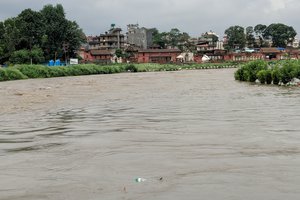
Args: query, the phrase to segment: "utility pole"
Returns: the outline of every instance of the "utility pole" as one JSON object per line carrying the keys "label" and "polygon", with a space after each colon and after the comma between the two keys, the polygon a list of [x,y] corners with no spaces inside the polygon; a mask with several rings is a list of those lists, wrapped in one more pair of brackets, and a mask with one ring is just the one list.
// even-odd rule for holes
{"label": "utility pole", "polygon": [[63,45],[63,49],[65,54],[65,64],[67,67],[67,55],[66,57],[67,53],[67,52],[69,48],[69,43],[65,43],[64,41]]}

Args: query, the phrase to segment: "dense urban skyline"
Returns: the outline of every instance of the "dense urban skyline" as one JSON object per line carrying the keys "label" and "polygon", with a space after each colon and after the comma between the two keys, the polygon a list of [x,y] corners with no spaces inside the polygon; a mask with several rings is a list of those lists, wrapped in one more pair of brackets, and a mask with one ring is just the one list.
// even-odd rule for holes
{"label": "dense urban skyline", "polygon": [[192,36],[198,36],[202,33],[211,30],[222,36],[225,29],[233,25],[252,26],[259,24],[283,23],[294,27],[298,33],[300,30],[300,25],[297,21],[297,14],[300,7],[300,2],[295,0],[254,0],[250,1],[242,0],[230,0],[226,1],[216,0],[207,1],[199,0],[188,0],[184,1],[174,0],[166,0],[162,1],[156,0],[87,0],[83,1],[73,0],[28,0],[21,2],[18,0],[9,0],[11,1],[0,2],[0,22],[8,18],[17,16],[24,9],[29,8],[36,10],[41,10],[45,4],[62,4],[65,10],[67,18],[71,20],[75,20],[87,35],[96,35],[105,32],[110,26],[113,23],[120,27],[125,31],[127,24],[138,23],[142,26],[150,28],[154,27],[161,31],[168,31],[172,28],[176,27],[181,31],[187,32]]}

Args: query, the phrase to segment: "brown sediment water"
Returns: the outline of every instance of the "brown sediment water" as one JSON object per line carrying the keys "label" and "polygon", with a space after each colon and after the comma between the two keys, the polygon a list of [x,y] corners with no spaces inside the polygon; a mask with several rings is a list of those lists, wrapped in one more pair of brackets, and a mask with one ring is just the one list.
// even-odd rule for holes
{"label": "brown sediment water", "polygon": [[[128,73],[109,75],[71,77],[0,82],[0,200],[70,199],[74,200],[123,199],[163,200],[200,199],[245,200],[262,199],[267,200],[298,199],[300,195],[300,87],[291,87],[265,86],[236,82],[233,77],[234,69],[208,70],[148,73]],[[145,181],[137,182],[138,177]]]}

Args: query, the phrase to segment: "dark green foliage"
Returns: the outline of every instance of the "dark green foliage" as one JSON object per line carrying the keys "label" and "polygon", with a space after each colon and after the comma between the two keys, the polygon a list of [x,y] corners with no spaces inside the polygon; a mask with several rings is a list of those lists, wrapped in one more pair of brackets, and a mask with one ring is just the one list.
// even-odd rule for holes
{"label": "dark green foliage", "polygon": [[[15,64],[21,63],[24,64],[30,63],[31,59],[33,63],[40,63],[44,62],[46,56],[46,60],[55,59],[62,56],[65,61],[65,56],[70,57],[75,56],[75,52],[79,47],[81,43],[86,39],[82,31],[76,22],[67,20],[62,5],[59,4],[55,6],[51,5],[47,5],[40,11],[33,11],[30,9],[23,10],[17,17],[7,19],[3,22],[0,22],[0,64],[8,62]],[[68,48],[63,48],[64,44],[68,46]]]}
{"label": "dark green foliage", "polygon": [[52,67],[48,69],[49,71],[50,78],[51,77],[57,77],[68,76],[72,75],[70,73],[70,69],[69,71],[67,67],[56,66],[58,67]]}
{"label": "dark green foliage", "polygon": [[45,66],[39,65],[20,65],[22,66],[18,66],[17,69],[20,69],[18,70],[29,78],[46,78],[51,77],[49,71],[50,68]]}
{"label": "dark green foliage", "polygon": [[[217,68],[217,64],[200,64],[182,65],[178,65],[166,64],[168,65],[150,63],[148,64],[129,64],[101,65],[90,64],[69,66],[62,67],[62,66],[49,67],[40,65],[20,65],[15,67],[9,68],[0,68],[0,81],[13,80],[28,78],[47,78],[51,77],[72,76],[86,75],[97,74],[108,74],[126,72],[137,72],[160,71],[175,71],[183,69],[210,69]],[[223,65],[227,66],[226,64]]]}
{"label": "dark green foliage", "polygon": [[[188,33],[184,32],[182,32],[178,29],[176,28],[172,28],[169,32],[165,32],[159,33],[160,32],[156,29],[153,30],[153,44],[157,45],[161,48],[171,47],[180,49],[182,51],[188,51],[192,52],[196,51],[196,46],[190,41],[190,37]],[[215,39],[218,40],[218,38]]]}
{"label": "dark green foliage", "polygon": [[[1,81],[16,80],[25,79],[29,78],[27,77],[18,70],[19,69],[8,67],[10,68],[5,69],[5,70],[1,70],[2,72],[0,72],[0,77],[1,75],[0,79]],[[4,72],[2,71],[6,71]]]}
{"label": "dark green foliage", "polygon": [[35,64],[39,63],[44,62],[43,52],[42,49],[35,47],[31,50],[23,49],[22,50],[14,51],[9,59],[11,63],[18,64],[30,64],[31,62]]}
{"label": "dark green foliage", "polygon": [[[286,84],[290,82],[294,78],[299,78],[300,76],[300,61],[287,60],[285,61],[279,61],[276,63],[269,63],[269,67],[268,67],[266,62],[262,61],[256,61],[246,64],[237,70],[234,75],[236,80],[254,82],[252,81],[257,79],[263,84],[268,83],[266,84],[270,84],[272,83],[276,85],[280,83]],[[256,74],[255,76],[253,75]]]}
{"label": "dark green foliage", "polygon": [[253,48],[255,44],[254,30],[252,26],[250,26],[246,28],[246,38],[247,46]]}
{"label": "dark green foliage", "polygon": [[237,48],[241,49],[245,47],[246,42],[246,38],[244,28],[240,26],[232,26],[225,30],[225,34],[227,35],[228,41],[228,46],[225,48],[229,49],[233,49]]}
{"label": "dark green foliage", "polygon": [[235,80],[244,81],[245,81],[244,76],[243,68],[239,68],[234,74]]}
{"label": "dark green foliage", "polygon": [[124,57],[123,51],[120,49],[116,49],[115,54],[118,58]]}
{"label": "dark green foliage", "polygon": [[6,81],[7,79],[7,74],[5,69],[0,68],[0,81]]}
{"label": "dark green foliage", "polygon": [[126,71],[134,72],[138,72],[138,69],[135,65],[131,64],[129,66],[128,64],[125,68]]}
{"label": "dark green foliage", "polygon": [[244,80],[251,82],[255,82],[258,77],[257,78],[257,73],[261,70],[266,70],[267,68],[267,64],[266,62],[261,60],[257,60],[257,61],[250,62],[243,66],[243,74]]}
{"label": "dark green foliage", "polygon": [[265,76],[266,82],[267,84],[271,84],[272,82],[272,70],[269,69],[265,71]]}
{"label": "dark green foliage", "polygon": [[257,77],[261,84],[265,84],[266,82],[266,70],[261,70],[257,73]]}
{"label": "dark green foliage", "polygon": [[288,63],[284,63],[284,65],[280,68],[279,72],[280,70],[280,81],[285,84],[289,82],[294,78],[293,74],[293,70],[295,67],[294,63],[290,62],[286,62]]}
{"label": "dark green foliage", "polygon": [[285,25],[285,24],[278,23],[274,23],[270,25],[265,29],[263,34],[265,38],[271,38],[272,40],[272,45],[275,47],[286,47],[288,42],[292,42],[297,34],[293,27]]}
{"label": "dark green foliage", "polygon": [[280,74],[279,67],[275,67],[272,71],[271,75],[272,77],[273,84],[278,85],[279,84],[281,75]]}
{"label": "dark green foliage", "polygon": [[300,62],[299,61],[295,61],[296,64],[293,66],[292,75],[295,79],[296,78],[300,79]]}
{"label": "dark green foliage", "polygon": [[19,64],[30,64],[30,58],[29,51],[25,49],[21,49],[23,50],[14,51],[11,56],[10,58],[10,62],[12,63]]}

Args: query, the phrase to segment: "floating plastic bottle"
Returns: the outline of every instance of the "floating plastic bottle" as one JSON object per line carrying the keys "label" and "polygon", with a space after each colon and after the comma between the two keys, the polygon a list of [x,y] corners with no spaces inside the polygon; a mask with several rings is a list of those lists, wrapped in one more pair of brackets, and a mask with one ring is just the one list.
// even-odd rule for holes
{"label": "floating plastic bottle", "polygon": [[137,178],[134,180],[138,183],[144,182],[148,180],[144,178]]}

